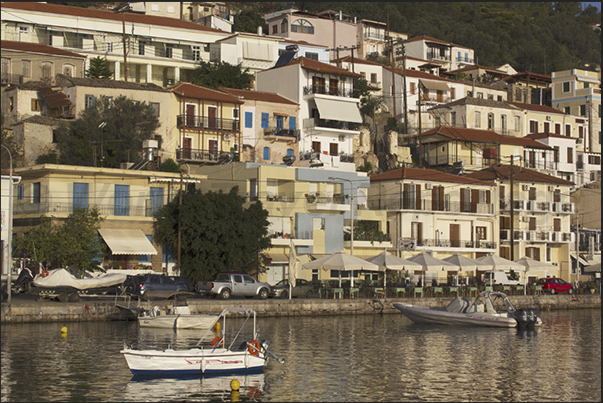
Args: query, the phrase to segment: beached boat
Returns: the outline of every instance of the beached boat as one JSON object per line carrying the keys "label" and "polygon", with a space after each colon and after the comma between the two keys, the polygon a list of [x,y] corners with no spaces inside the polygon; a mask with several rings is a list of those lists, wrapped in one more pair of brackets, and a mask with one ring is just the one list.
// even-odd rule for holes
{"label": "beached boat", "polygon": [[[207,375],[224,373],[261,372],[271,356],[282,363],[282,359],[269,350],[270,343],[267,339],[260,343],[256,340],[257,336],[256,327],[256,312],[248,308],[227,308],[221,312],[215,322],[222,320],[222,333],[210,342],[206,339],[212,329],[208,329],[193,348],[181,350],[175,350],[169,347],[164,348],[133,345],[124,347],[120,352],[125,357],[128,367],[134,375],[170,376],[175,375]],[[231,314],[245,317],[241,327],[232,340],[225,340],[226,328],[226,317]],[[239,335],[252,317],[253,319],[253,330],[251,339],[233,348]]]}
{"label": "beached boat", "polygon": [[[445,308],[428,307],[402,303],[393,303],[394,307],[400,311],[415,323],[423,323],[449,325],[481,326],[515,328],[532,328],[543,323],[533,308],[525,308],[516,310],[505,293],[494,291],[486,291],[480,293],[473,303],[463,297],[457,297]],[[504,310],[496,310],[495,305],[501,299],[507,309]]]}
{"label": "beached boat", "polygon": [[175,305],[168,309],[166,314],[162,314],[159,306],[155,305],[148,309],[142,310],[138,319],[140,327],[180,329],[188,329],[205,330],[213,328],[218,318],[218,315],[212,314],[191,314],[190,309],[188,305],[179,306]]}

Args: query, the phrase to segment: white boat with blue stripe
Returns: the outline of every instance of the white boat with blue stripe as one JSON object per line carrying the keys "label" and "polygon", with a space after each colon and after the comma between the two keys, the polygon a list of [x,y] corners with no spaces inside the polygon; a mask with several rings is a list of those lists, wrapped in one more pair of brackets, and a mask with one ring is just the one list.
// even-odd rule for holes
{"label": "white boat with blue stripe", "polygon": [[[134,375],[166,376],[183,375],[205,375],[261,372],[271,356],[283,364],[282,359],[269,350],[269,341],[265,340],[260,343],[256,341],[256,312],[248,308],[227,308],[220,313],[215,322],[223,321],[222,333],[211,341],[205,339],[210,333],[211,329],[207,330],[203,336],[193,348],[182,350],[175,350],[169,347],[164,348],[133,345],[129,346],[124,345],[124,349],[119,352],[125,356],[128,367]],[[225,339],[226,317],[230,314],[243,315],[245,319],[240,329],[228,344]],[[251,340],[244,341],[234,348],[237,338],[251,317],[253,320],[253,335]]]}

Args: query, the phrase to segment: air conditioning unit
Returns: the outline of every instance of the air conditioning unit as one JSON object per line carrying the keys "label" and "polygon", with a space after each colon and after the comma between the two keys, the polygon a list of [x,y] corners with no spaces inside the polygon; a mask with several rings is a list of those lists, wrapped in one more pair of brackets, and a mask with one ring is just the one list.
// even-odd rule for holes
{"label": "air conditioning unit", "polygon": [[576,144],[581,144],[583,143],[583,139],[581,138],[577,138],[576,140]]}
{"label": "air conditioning unit", "polygon": [[527,191],[529,190],[529,185],[522,185],[522,190]]}
{"label": "air conditioning unit", "polygon": [[231,134],[223,134],[223,140],[226,141],[230,141],[231,139]]}
{"label": "air conditioning unit", "polygon": [[425,189],[428,190],[432,189],[433,185],[429,183],[428,183],[426,184],[425,185]]}
{"label": "air conditioning unit", "polygon": [[552,117],[550,116],[546,116],[546,120],[549,121],[553,120],[552,119]]}
{"label": "air conditioning unit", "polygon": [[523,216],[522,219],[523,222],[528,222],[530,221],[530,217],[528,216]]}

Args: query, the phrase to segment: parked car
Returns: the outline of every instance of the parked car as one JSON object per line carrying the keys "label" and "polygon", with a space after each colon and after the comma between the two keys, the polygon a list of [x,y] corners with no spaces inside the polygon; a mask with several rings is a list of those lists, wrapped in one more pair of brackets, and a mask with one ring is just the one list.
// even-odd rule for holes
{"label": "parked car", "polygon": [[537,281],[536,285],[542,286],[542,290],[549,293],[553,294],[562,293],[566,293],[573,294],[574,290],[573,286],[562,279],[552,277],[554,278],[542,278]]}
{"label": "parked car", "polygon": [[215,298],[219,295],[221,299],[227,300],[232,296],[243,296],[247,298],[252,298],[257,295],[260,299],[267,299],[271,291],[271,286],[267,283],[260,282],[243,272],[225,272],[217,274],[214,280],[197,282],[195,290],[200,293],[205,295],[209,298]]}
{"label": "parked car", "polygon": [[[310,298],[313,296],[314,292],[312,284],[308,281],[303,279],[295,279],[295,285],[292,289],[291,297],[303,297]],[[281,298],[285,299],[289,297],[289,280],[285,279],[280,281],[276,285],[272,286],[272,290],[270,294],[271,297]]]}
{"label": "parked car", "polygon": [[131,295],[142,299],[161,298],[167,298],[178,292],[190,292],[192,291],[188,281],[185,278],[177,276],[168,276],[157,274],[148,274],[144,275],[134,276],[126,280],[127,284],[127,292]]}

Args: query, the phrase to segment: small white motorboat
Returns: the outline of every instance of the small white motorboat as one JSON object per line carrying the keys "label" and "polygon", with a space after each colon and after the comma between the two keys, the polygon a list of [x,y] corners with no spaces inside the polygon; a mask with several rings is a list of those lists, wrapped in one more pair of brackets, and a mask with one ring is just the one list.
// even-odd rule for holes
{"label": "small white motorboat", "polygon": [[153,306],[149,309],[143,310],[138,318],[140,327],[179,329],[188,329],[205,330],[213,328],[218,318],[218,315],[212,314],[191,314],[190,309],[188,305],[180,306],[175,305],[168,309],[166,314],[162,314],[159,306]]}
{"label": "small white motorboat", "polygon": [[[512,328],[516,327],[523,328],[531,328],[542,325],[542,320],[537,316],[536,309],[526,308],[516,310],[506,294],[496,291],[486,291],[480,293],[472,305],[467,298],[457,297],[445,308],[428,307],[402,303],[393,303],[394,307],[400,311],[415,323],[421,323],[451,325],[459,325],[501,327]],[[499,298],[504,302],[506,310],[496,311],[495,304]]]}
{"label": "small white motorboat", "polygon": [[[209,375],[225,373],[256,372],[261,372],[271,356],[283,364],[282,359],[269,350],[270,343],[267,339],[259,343],[256,339],[256,312],[248,308],[228,308],[222,311],[214,323],[222,319],[223,323],[220,336],[214,338],[210,345],[205,339],[212,329],[208,329],[193,348],[182,350],[175,350],[171,348],[148,347],[133,345],[124,347],[120,352],[125,357],[128,367],[134,375],[168,376],[177,375]],[[227,314],[236,314],[246,316],[243,324],[232,340],[227,343],[225,339],[226,321]],[[232,347],[237,343],[237,338],[251,317],[253,317],[253,332],[251,340],[242,342],[237,348]]]}

